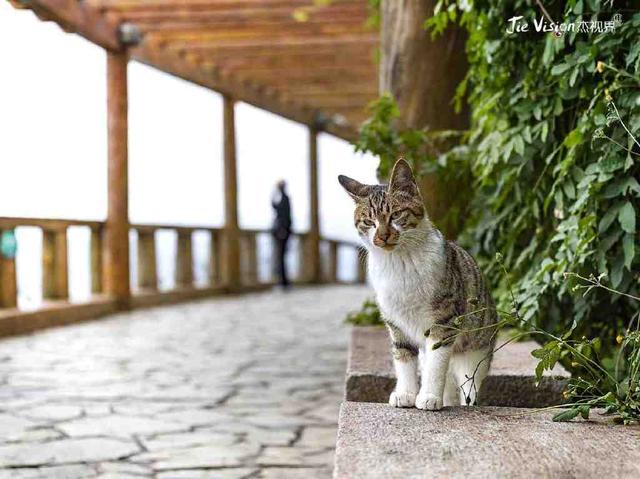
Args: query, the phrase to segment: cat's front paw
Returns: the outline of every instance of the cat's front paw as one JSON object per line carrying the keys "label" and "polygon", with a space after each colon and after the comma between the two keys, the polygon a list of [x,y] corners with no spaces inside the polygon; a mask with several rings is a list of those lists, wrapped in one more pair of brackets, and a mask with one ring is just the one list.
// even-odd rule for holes
{"label": "cat's front paw", "polygon": [[416,398],[415,404],[416,408],[424,410],[439,410],[443,407],[443,402],[442,398],[435,395],[431,393],[420,392]]}
{"label": "cat's front paw", "polygon": [[391,393],[389,400],[389,404],[394,407],[406,408],[410,408],[415,405],[416,397],[416,393],[406,392],[399,392],[395,391]]}

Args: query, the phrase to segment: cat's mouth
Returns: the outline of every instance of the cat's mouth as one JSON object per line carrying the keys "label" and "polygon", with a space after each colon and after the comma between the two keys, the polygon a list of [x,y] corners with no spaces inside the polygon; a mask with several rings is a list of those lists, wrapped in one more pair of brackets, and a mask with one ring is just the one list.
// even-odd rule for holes
{"label": "cat's mouth", "polygon": [[374,245],[386,251],[390,251],[394,249],[397,245],[397,243],[386,243],[378,242],[374,241]]}

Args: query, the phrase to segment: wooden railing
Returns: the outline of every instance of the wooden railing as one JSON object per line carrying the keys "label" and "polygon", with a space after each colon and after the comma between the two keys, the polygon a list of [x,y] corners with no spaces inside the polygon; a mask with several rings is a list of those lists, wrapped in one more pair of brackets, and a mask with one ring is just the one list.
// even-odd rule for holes
{"label": "wooden railing", "polygon": [[[127,307],[140,307],[171,303],[231,292],[238,293],[272,286],[276,280],[271,273],[271,260],[261,246],[269,245],[270,230],[251,229],[240,230],[237,236],[240,254],[239,287],[230,288],[224,277],[223,270],[225,258],[222,246],[225,229],[207,227],[164,224],[130,224],[130,231],[134,231],[138,241],[131,245],[131,257],[136,259],[136,281],[131,283],[131,301]],[[105,222],[91,221],[0,217],[0,235],[5,232],[14,232],[17,227],[30,226],[42,229],[42,305],[37,310],[26,312],[18,309],[18,296],[16,258],[0,254],[0,335],[23,332],[51,325],[86,319],[120,309],[122,305],[105,293],[103,277],[105,258],[103,237],[107,226]],[[294,283],[337,282],[340,269],[340,250],[345,249],[357,249],[357,244],[321,238],[323,257],[321,278],[313,278],[307,260],[310,235],[306,233],[295,233],[291,244],[299,246],[291,254],[297,255],[297,271],[289,271]],[[83,304],[69,304],[69,253],[68,228],[79,226],[90,229],[90,255],[91,299]],[[166,230],[175,232],[177,238],[173,287],[169,290],[161,290],[159,279],[157,232]],[[194,235],[198,231],[209,235],[210,250],[207,265],[207,285],[196,284],[194,270]],[[353,281],[364,281],[363,261],[360,252],[354,258],[357,274]],[[33,324],[19,324],[30,319]]]}

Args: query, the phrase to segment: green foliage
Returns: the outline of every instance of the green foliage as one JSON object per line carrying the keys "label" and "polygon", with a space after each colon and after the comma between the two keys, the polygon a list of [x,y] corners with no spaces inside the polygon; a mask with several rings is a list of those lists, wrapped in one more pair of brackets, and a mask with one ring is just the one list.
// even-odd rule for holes
{"label": "green foliage", "polygon": [[[531,353],[539,360],[536,370],[536,378],[539,383],[545,370],[551,370],[562,357],[570,361],[577,373],[571,379],[564,395],[568,402],[565,409],[554,416],[553,421],[570,421],[579,415],[587,420],[591,409],[600,409],[613,416],[616,421],[626,424],[640,421],[640,313],[636,313],[632,318],[624,334],[617,335],[616,341],[621,345],[614,361],[607,358],[601,359],[602,347],[601,338],[572,340],[570,332],[558,337],[524,321],[524,324],[530,327],[529,332],[546,340],[544,346]],[[607,287],[601,283],[602,277],[583,277],[576,274],[572,274],[581,284],[577,285],[577,289],[583,289],[587,295],[594,290],[601,289],[616,296],[625,296],[637,304],[640,299]],[[516,308],[516,318],[520,317]]]}
{"label": "green foliage", "polygon": [[368,299],[364,301],[364,302],[360,310],[349,313],[345,321],[350,324],[358,326],[368,326],[383,325],[383,323],[380,312],[375,301]]}
{"label": "green foliage", "polygon": [[[543,16],[536,0],[441,0],[425,26],[436,36],[453,22],[468,30],[467,53],[470,71],[458,89],[459,99],[466,95],[472,114],[471,130],[460,137],[462,144],[449,149],[433,149],[435,132],[404,130],[398,126],[399,114],[392,99],[384,96],[373,107],[373,117],[363,126],[357,148],[380,155],[383,177],[399,154],[405,154],[419,173],[435,171],[444,176],[469,171],[474,181],[469,191],[471,207],[460,242],[475,255],[493,286],[499,309],[508,316],[517,310],[515,325],[526,334],[535,334],[544,344],[535,354],[540,363],[535,373],[539,376],[558,362],[572,370],[574,377],[566,395],[572,402],[571,408],[555,417],[558,421],[587,416],[591,407],[603,407],[624,422],[638,420],[640,352],[637,309],[634,299],[640,296],[640,248],[637,215],[640,210],[640,46],[637,35],[640,25],[640,15],[631,1],[616,1],[615,6],[623,15],[623,22],[612,32],[595,33],[569,32],[559,36],[534,32],[507,34],[508,19],[519,14],[530,22]],[[562,22],[607,21],[615,12],[599,0],[569,0],[544,3],[549,16]],[[576,295],[584,280],[591,282],[585,295]],[[497,250],[504,254],[498,261],[493,257]],[[597,279],[589,275],[595,270],[601,273]],[[603,277],[611,286],[602,286]]]}
{"label": "green foliage", "polygon": [[[614,288],[637,295],[640,289],[637,273],[640,261],[636,216],[640,208],[640,190],[637,179],[640,175],[640,146],[634,137],[640,130],[640,48],[637,41],[640,13],[627,16],[613,33],[568,33],[561,36],[540,33],[506,34],[507,20],[517,13],[530,21],[542,16],[533,0],[477,0],[469,10],[469,1],[440,1],[437,14],[426,23],[435,32],[443,30],[452,20],[468,28],[467,56],[471,67],[460,91],[467,94],[472,112],[472,124],[468,139],[468,160],[475,184],[470,216],[460,241],[473,252],[494,286],[500,308],[511,302],[506,279],[493,257],[496,251],[502,252],[524,318],[559,336],[572,329],[578,336],[601,337],[604,357],[613,355],[615,339],[635,310],[629,298],[609,295],[599,289],[584,297],[572,294],[573,280],[565,281],[564,275],[571,270],[587,275],[595,270],[606,274]],[[547,5],[551,17],[567,22],[609,20],[611,16],[600,1],[571,0]],[[616,2],[615,7],[629,13],[632,2]]]}

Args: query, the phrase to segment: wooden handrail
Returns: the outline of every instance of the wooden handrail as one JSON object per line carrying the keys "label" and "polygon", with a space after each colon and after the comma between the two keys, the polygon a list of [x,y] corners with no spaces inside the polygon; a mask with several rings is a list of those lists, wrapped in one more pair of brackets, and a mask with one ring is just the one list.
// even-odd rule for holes
{"label": "wooden handrail", "polygon": [[130,223],[129,227],[138,231],[149,232],[160,230],[172,230],[185,233],[199,231],[221,231],[225,228],[220,227],[193,225],[172,224],[168,223],[164,224],[136,223]]}
{"label": "wooden handrail", "polygon": [[31,227],[38,227],[44,230],[54,231],[64,229],[73,226],[84,226],[89,227],[92,229],[99,229],[105,226],[105,221],[62,219],[37,218],[15,217],[0,217],[0,229],[13,229],[17,227],[22,227],[26,226]]}

